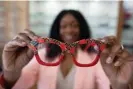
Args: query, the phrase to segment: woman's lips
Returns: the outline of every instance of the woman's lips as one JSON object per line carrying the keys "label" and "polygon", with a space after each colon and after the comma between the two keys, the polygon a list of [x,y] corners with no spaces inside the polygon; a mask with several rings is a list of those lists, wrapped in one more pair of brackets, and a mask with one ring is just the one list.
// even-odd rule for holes
{"label": "woman's lips", "polygon": [[74,37],[72,36],[65,36],[65,39],[70,40]]}
{"label": "woman's lips", "polygon": [[73,42],[74,40],[74,36],[64,36],[65,40],[69,42]]}

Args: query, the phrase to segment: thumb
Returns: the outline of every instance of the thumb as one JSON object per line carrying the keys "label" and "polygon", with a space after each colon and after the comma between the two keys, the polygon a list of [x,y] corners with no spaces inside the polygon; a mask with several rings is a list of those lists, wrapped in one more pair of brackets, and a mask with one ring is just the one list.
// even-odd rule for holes
{"label": "thumb", "polygon": [[116,73],[114,73],[116,69],[113,65],[112,63],[108,63],[107,60],[111,60],[110,61],[112,60],[110,56],[109,57],[110,51],[108,49],[104,49],[100,56],[100,61],[104,71],[108,77],[112,77],[116,75],[113,75]]}
{"label": "thumb", "polygon": [[27,56],[30,60],[34,55],[34,51],[32,49],[28,48],[27,55]]}

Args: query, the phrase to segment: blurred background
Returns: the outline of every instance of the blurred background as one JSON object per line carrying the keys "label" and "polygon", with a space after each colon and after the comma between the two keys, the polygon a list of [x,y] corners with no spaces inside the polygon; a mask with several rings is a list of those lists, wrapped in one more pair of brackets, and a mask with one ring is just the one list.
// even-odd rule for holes
{"label": "blurred background", "polygon": [[78,10],[83,14],[87,21],[90,26],[92,34],[92,38],[97,38],[112,35],[117,36],[118,41],[120,41],[132,54],[133,50],[133,1],[127,1],[129,0],[123,1],[118,1],[120,0],[115,1],[93,0],[87,0],[83,1],[79,0],[68,0],[64,1],[58,0],[49,1],[51,0],[47,0],[43,1],[0,1],[0,57],[1,59],[2,52],[3,46],[4,48],[5,43],[12,39],[17,33],[21,32],[26,28],[28,28],[33,31],[37,34],[46,38],[49,34],[50,27],[54,19],[59,12],[64,9],[74,9]]}

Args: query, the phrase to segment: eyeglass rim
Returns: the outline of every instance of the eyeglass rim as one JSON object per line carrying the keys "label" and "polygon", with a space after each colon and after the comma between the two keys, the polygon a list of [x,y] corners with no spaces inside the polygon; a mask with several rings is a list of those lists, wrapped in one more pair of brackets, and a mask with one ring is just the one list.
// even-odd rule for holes
{"label": "eyeglass rim", "polygon": [[[71,56],[73,57],[73,62],[78,66],[82,67],[86,67],[95,66],[93,65],[97,64],[98,61],[100,57],[101,49],[100,51],[100,46],[94,42],[96,41],[94,40],[91,40],[92,42],[91,43],[93,42],[96,46],[97,45],[98,45],[99,49],[99,53],[97,55],[95,59],[92,63],[88,64],[82,64],[77,62],[75,58],[75,56]],[[33,44],[32,46],[34,47],[35,56],[37,60],[39,63],[39,64],[47,66],[56,66],[60,64],[60,63],[63,59],[64,55],[60,55],[59,61],[55,63],[46,63],[41,60],[38,54],[36,46],[35,48]],[[62,52],[65,51],[66,47],[65,43],[59,41],[51,38],[46,38],[43,40],[49,39],[47,40],[49,40],[48,43],[53,43],[57,45],[61,48]],[[76,42],[75,42],[71,44],[77,44],[75,43],[79,44],[82,44],[88,42],[86,41],[90,41],[90,40],[90,39],[82,39],[84,40],[80,40]],[[76,47],[73,47],[70,49],[74,48]],[[41,43],[45,42],[44,40],[43,42]],[[70,54],[73,55],[73,53]],[[37,42],[40,43],[42,42]],[[60,44],[57,44],[58,43]]]}

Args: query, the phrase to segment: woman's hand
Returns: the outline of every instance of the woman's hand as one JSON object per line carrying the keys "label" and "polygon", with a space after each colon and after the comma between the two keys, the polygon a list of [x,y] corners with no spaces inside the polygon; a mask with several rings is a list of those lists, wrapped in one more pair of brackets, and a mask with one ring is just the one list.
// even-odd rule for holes
{"label": "woman's hand", "polygon": [[100,56],[102,66],[105,72],[111,83],[112,88],[115,89],[128,89],[128,85],[133,81],[133,55],[130,54],[127,50],[123,48],[119,42],[117,42],[116,38],[112,36],[108,36],[110,37],[106,37],[101,40],[104,41],[106,43],[111,42],[112,44],[113,45],[104,49]]}
{"label": "woman's hand", "polygon": [[3,56],[2,61],[3,59],[3,65],[4,77],[8,83],[13,84],[19,77],[21,73],[22,68],[31,60],[34,54],[32,50],[27,47],[27,46],[31,40],[37,39],[38,36],[34,35],[36,34],[34,33],[33,32],[29,30],[25,30],[23,33],[19,33],[18,35],[14,37],[14,39],[10,41],[6,44],[4,48],[2,58]]}

